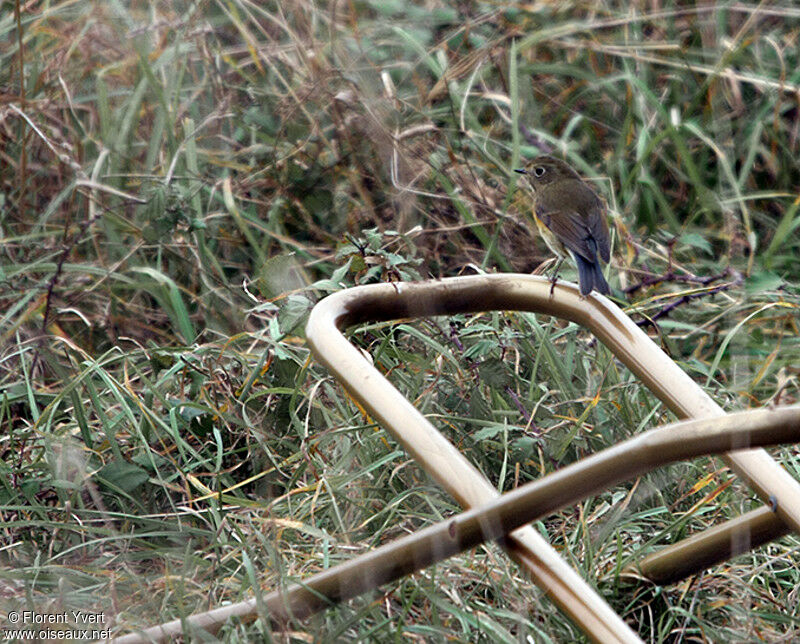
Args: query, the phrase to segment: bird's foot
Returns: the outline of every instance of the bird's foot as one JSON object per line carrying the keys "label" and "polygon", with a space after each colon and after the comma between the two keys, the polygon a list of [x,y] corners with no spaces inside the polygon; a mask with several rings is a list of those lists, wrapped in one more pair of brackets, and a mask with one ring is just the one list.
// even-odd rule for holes
{"label": "bird's foot", "polygon": [[553,297],[555,285],[558,280],[558,276],[559,270],[563,262],[563,257],[559,257],[554,267],[550,276],[551,287],[550,290],[550,297]]}

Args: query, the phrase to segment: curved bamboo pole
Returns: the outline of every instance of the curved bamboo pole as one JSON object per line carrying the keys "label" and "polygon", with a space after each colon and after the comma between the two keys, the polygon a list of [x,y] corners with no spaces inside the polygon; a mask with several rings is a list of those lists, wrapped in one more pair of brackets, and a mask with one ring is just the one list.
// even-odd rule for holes
{"label": "curved bamboo pole", "polygon": [[670,584],[776,539],[790,532],[788,526],[776,518],[772,509],[768,506],[762,506],[757,509],[730,520],[720,525],[709,528],[679,542],[663,548],[645,557],[635,564],[623,570],[620,575],[632,575],[641,574],[654,583],[662,585]]}

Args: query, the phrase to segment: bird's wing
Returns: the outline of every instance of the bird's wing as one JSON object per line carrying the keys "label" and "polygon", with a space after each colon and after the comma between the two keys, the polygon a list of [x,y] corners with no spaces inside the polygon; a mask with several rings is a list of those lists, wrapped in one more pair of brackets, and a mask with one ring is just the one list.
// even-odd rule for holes
{"label": "bird's wing", "polygon": [[[570,187],[573,191],[572,208],[566,211],[554,197],[554,193],[547,190],[540,191],[536,198],[536,214],[542,221],[562,242],[569,250],[580,255],[589,261],[594,263],[598,254],[606,263],[610,258],[610,239],[603,204],[591,190],[580,181],[574,181]],[[583,212],[585,216],[578,213]]]}
{"label": "bird's wing", "polygon": [[610,260],[610,238],[605,205],[603,201],[593,194],[592,197],[593,204],[589,207],[593,215],[588,218],[589,224],[589,232],[596,242],[597,250],[604,262],[608,263]]}

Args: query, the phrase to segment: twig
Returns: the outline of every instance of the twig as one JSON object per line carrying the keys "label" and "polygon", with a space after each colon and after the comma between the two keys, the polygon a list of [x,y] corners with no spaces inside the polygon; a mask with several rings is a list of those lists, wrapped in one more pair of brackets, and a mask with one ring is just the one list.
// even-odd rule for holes
{"label": "twig", "polygon": [[[639,327],[650,324],[655,327],[655,321],[665,316],[681,305],[693,300],[701,297],[718,293],[740,285],[743,281],[743,276],[739,273],[728,269],[722,276],[726,275],[730,272],[734,273],[734,278],[732,281],[720,284],[710,289],[692,292],[684,295],[665,306],[654,314],[636,322]],[[720,278],[721,276],[713,276],[713,278],[693,278],[697,280],[705,279],[709,281]]]}

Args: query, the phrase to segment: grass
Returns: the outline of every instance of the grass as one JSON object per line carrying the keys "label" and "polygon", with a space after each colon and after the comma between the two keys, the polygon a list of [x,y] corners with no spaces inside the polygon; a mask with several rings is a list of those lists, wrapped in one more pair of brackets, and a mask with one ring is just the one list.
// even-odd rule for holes
{"label": "grass", "polygon": [[[3,610],[100,613],[120,633],[260,594],[334,564],[459,510],[382,430],[371,423],[307,351],[302,326],[314,301],[353,284],[488,271],[531,271],[549,256],[523,216],[527,200],[508,168],[542,151],[566,157],[608,200],[616,247],[608,275],[622,306],[727,410],[798,402],[800,216],[799,12],[792,3],[683,5],[670,1],[634,8],[625,3],[447,3],[443,2],[253,3],[246,0],[153,3],[67,1],[25,4],[0,3],[0,513],[0,604]],[[574,325],[531,314],[490,314],[357,328],[351,334],[381,369],[501,489],[509,489],[644,429],[669,421],[672,416],[605,350]],[[643,476],[536,524],[645,640],[787,641],[798,637],[798,539],[793,535],[668,588],[621,582],[617,562],[757,507],[754,495],[711,458]],[[487,545],[276,633],[264,623],[227,625],[223,640],[362,640],[575,641],[583,637],[495,546]],[[771,450],[796,477],[800,475],[796,447]]]}

